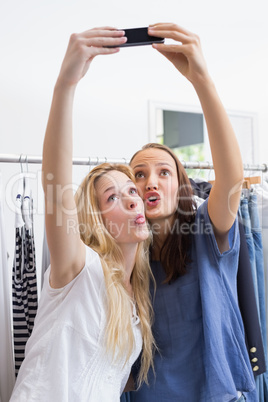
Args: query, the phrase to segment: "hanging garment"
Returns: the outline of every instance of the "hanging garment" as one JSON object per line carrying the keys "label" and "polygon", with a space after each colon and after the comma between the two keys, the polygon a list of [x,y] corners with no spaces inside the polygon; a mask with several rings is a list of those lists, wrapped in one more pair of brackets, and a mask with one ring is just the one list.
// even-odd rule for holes
{"label": "hanging garment", "polygon": [[[15,380],[14,366],[12,344],[11,321],[10,296],[8,274],[8,263],[6,243],[5,238],[4,221],[4,217],[1,197],[0,200],[0,340],[1,338],[0,347],[0,402],[8,402],[10,398],[12,390],[14,386]],[[2,194],[1,189],[1,174],[0,177],[0,194]]]}
{"label": "hanging garment", "polygon": [[[263,336],[263,340],[266,340],[267,336],[266,331],[265,303],[265,292],[264,269],[263,249],[262,240],[262,236],[258,213],[257,200],[257,195],[253,193],[254,194],[250,194],[248,207],[251,221],[251,230],[254,244],[255,252],[255,258],[257,278],[258,288],[258,294],[260,313],[261,328]],[[265,349],[267,352],[267,348],[265,345]]]}
{"label": "hanging garment", "polygon": [[251,227],[251,222],[249,213],[248,202],[248,198],[244,196],[243,196],[240,202],[240,210],[244,229],[245,233],[248,250],[250,261],[252,275],[256,300],[258,312],[259,315],[259,307],[258,290],[257,271],[256,267],[255,250],[254,244]]}
{"label": "hanging garment", "polygon": [[[261,229],[262,236],[263,250],[264,268],[266,288],[268,288],[268,183],[263,180],[262,184],[254,187],[254,190],[257,195],[257,203]],[[268,291],[265,295],[266,317],[266,329],[268,334]]]}
{"label": "hanging garment", "polygon": [[50,254],[47,242],[46,229],[44,224],[44,232],[43,241],[42,260],[41,279],[41,288],[43,288],[44,277],[45,273],[48,268],[50,264]]}
{"label": "hanging garment", "polygon": [[243,320],[245,330],[246,342],[251,364],[255,376],[265,372],[266,368],[264,349],[257,306],[255,292],[252,278],[250,261],[246,238],[243,225],[240,218],[239,224],[240,238],[240,245],[239,262],[237,278],[238,297],[240,310]]}
{"label": "hanging garment", "polygon": [[[248,205],[251,224],[251,231],[253,240],[255,255],[256,272],[258,288],[258,293],[257,295],[259,303],[260,320],[262,335],[264,344],[264,348],[266,363],[267,367],[267,341],[266,324],[265,301],[265,290],[264,271],[264,267],[263,250],[261,229],[259,221],[258,209],[257,202],[257,196],[254,192],[250,193]],[[263,402],[268,401],[268,373],[267,371],[256,379],[256,384],[259,391],[259,402]]]}
{"label": "hanging garment", "polygon": [[[244,217],[244,222],[248,224],[245,229],[239,217],[240,249],[239,256],[237,278],[237,286],[239,306],[244,326],[247,347],[254,375],[258,375],[266,371],[266,361],[264,351],[263,340],[259,317],[259,302],[256,297],[255,288],[257,285],[257,280],[254,245],[253,240],[253,236],[251,232],[251,224],[248,209],[248,202],[246,197],[242,204],[242,210]],[[190,178],[191,185],[195,196],[205,199],[208,197],[212,186],[207,182],[197,182],[191,179]],[[253,281],[253,274],[255,278],[255,284]],[[249,250],[251,251],[251,257],[250,259]]]}
{"label": "hanging garment", "polygon": [[16,220],[15,224],[16,228],[16,242],[12,278],[13,324],[14,353],[15,363],[15,374],[17,375],[22,362],[24,359],[25,345],[32,332],[38,304],[36,271],[35,250],[32,216],[32,200],[26,180],[25,193],[22,192],[22,188],[23,178],[21,178],[19,186],[19,192],[17,196],[17,201]]}

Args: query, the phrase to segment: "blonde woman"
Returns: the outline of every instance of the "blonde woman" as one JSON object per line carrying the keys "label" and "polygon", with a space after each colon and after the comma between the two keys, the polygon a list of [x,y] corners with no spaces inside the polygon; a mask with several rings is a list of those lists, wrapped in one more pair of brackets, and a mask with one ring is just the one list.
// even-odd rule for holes
{"label": "blonde woman", "polygon": [[11,401],[67,401],[92,402],[119,401],[128,379],[131,366],[142,351],[142,367],[139,382],[146,381],[147,373],[152,361],[151,307],[149,297],[149,279],[150,271],[145,244],[149,234],[144,216],[144,205],[138,194],[130,168],[120,165],[103,164],[93,169],[84,180],[74,198],[72,187],[72,109],[76,85],[85,74],[95,55],[116,53],[118,49],[104,46],[115,46],[125,41],[124,32],[106,27],[72,35],[67,50],[55,88],[43,147],[43,185],[45,194],[47,239],[51,256],[51,265],[46,274],[38,311],[33,332],[27,344],[25,359],[20,369]]}

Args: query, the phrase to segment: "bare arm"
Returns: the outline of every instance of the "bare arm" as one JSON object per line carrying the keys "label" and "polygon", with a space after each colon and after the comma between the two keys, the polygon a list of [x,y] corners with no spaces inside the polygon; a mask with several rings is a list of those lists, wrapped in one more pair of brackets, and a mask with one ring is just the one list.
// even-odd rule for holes
{"label": "bare arm", "polygon": [[207,125],[212,156],[215,173],[215,182],[212,188],[208,203],[208,212],[214,227],[214,230],[218,245],[221,252],[229,250],[228,233],[236,217],[240,201],[241,190],[243,181],[243,166],[240,151],[235,134],[232,127],[226,112],[221,103],[213,83],[209,83],[203,88],[197,90],[202,106]]}
{"label": "bare arm", "polygon": [[130,374],[130,375],[127,382],[125,386],[125,388],[123,392],[126,392],[135,391],[136,387],[135,389],[135,384],[134,379],[131,373]]}
{"label": "bare arm", "polygon": [[118,52],[118,48],[108,48],[102,46],[114,45],[124,42],[123,32],[106,27],[91,30],[78,34],[72,34],[54,90],[53,98],[44,141],[42,170],[43,176],[43,185],[45,196],[45,211],[47,238],[51,257],[51,271],[50,282],[52,287],[62,287],[71,281],[83,268],[85,261],[85,249],[79,235],[77,213],[73,194],[72,181],[72,116],[74,96],[77,84],[86,73],[95,56],[101,54],[110,54]]}
{"label": "bare arm", "polygon": [[149,32],[152,35],[160,36],[172,39],[178,42],[174,44],[154,44],[153,46],[169,60],[173,63],[176,68],[192,83],[200,100],[207,126],[215,174],[215,182],[211,191],[208,204],[208,209],[209,215],[214,227],[215,234],[220,251],[223,252],[229,248],[228,239],[228,232],[232,225],[235,219],[239,205],[241,189],[243,180],[243,166],[240,151],[236,137],[226,112],[217,93],[214,83],[209,75],[205,61],[202,53],[200,41],[198,36],[174,24],[155,24]]}

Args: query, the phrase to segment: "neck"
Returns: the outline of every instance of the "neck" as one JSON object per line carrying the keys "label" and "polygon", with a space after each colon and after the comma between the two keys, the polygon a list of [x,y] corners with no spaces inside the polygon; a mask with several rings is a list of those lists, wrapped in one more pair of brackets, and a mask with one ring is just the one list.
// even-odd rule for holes
{"label": "neck", "polygon": [[125,285],[128,290],[132,291],[131,289],[131,285],[130,281],[133,270],[135,264],[137,249],[138,245],[136,244],[119,244],[120,248],[123,255],[124,264],[125,272]]}
{"label": "neck", "polygon": [[173,216],[169,218],[167,218],[150,220],[150,226],[153,233],[153,235],[152,256],[154,260],[159,260],[160,258],[160,252],[166,240],[172,229],[172,228],[174,221],[174,216]]}

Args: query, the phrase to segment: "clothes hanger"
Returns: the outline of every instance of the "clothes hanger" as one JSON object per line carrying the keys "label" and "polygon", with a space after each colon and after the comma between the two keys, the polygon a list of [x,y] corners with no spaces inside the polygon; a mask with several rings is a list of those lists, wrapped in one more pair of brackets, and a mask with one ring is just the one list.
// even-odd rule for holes
{"label": "clothes hanger", "polygon": [[[199,162],[198,160],[198,166],[196,168],[197,173],[195,173],[195,177],[192,179],[197,182],[204,181],[204,180],[201,174],[202,169],[201,164],[200,160]],[[198,172],[197,170],[198,168]]]}
{"label": "clothes hanger", "polygon": [[15,227],[17,228],[21,228],[24,226],[25,222],[24,222],[22,210],[24,193],[24,174],[22,162],[22,155],[20,155],[20,160],[19,160],[21,172],[20,172],[18,180],[17,194],[15,202]]}
{"label": "clothes hanger", "polygon": [[[242,187],[244,189],[251,189],[251,187],[253,184],[257,184],[261,183],[261,178],[260,176],[257,176],[253,177],[245,177],[243,182]],[[215,182],[215,180],[209,180],[209,183],[213,185]]]}
{"label": "clothes hanger", "polygon": [[207,179],[207,180],[210,184],[213,180],[210,179],[211,175],[213,169],[209,166],[211,166],[211,164],[208,160],[207,162],[209,169]]}
{"label": "clothes hanger", "polygon": [[[29,176],[26,174],[24,177],[24,193],[23,202],[22,206],[23,216],[25,223],[26,228],[30,231],[32,230],[32,197],[29,180]],[[26,173],[28,173],[28,167],[27,154],[26,157],[25,161],[26,165]]]}
{"label": "clothes hanger", "polygon": [[249,164],[247,169],[245,166],[245,170],[250,172],[249,173],[248,175],[244,177],[244,179],[250,186],[254,184],[260,184],[262,181],[261,176],[257,175],[259,176],[250,175],[252,174],[252,171],[250,171],[249,166]]}
{"label": "clothes hanger", "polygon": [[243,189],[248,189],[248,191],[251,187],[251,184],[249,180],[245,178],[244,179],[242,186]]}
{"label": "clothes hanger", "polygon": [[250,185],[257,184],[261,184],[262,180],[261,181],[261,176],[252,176],[248,177],[245,177],[244,180],[249,182]]}

